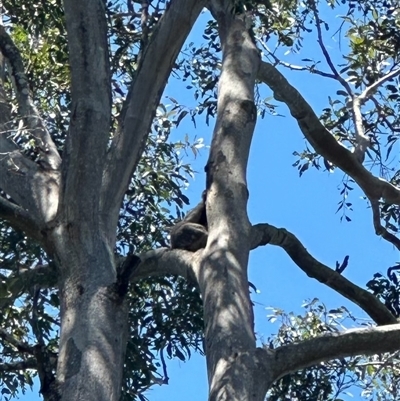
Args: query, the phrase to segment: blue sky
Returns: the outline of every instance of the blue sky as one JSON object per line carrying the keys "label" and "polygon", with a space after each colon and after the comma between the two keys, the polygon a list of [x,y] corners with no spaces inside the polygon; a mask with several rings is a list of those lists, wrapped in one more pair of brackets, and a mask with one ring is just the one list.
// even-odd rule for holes
{"label": "blue sky", "polygon": [[[340,222],[340,214],[335,213],[341,198],[338,188],[344,176],[339,170],[331,173],[310,169],[300,178],[297,169],[291,165],[297,160],[293,154],[294,150],[301,151],[304,147],[305,141],[300,130],[284,104],[274,102],[280,106],[278,110],[284,117],[269,116],[258,120],[251,150],[248,169],[249,201],[248,211],[251,223],[265,222],[291,231],[299,238],[311,254],[324,264],[334,268],[337,260],[342,261],[345,255],[350,255],[349,265],[343,275],[362,287],[376,272],[386,273],[386,269],[400,260],[398,251],[374,234],[371,212],[358,189],[353,190],[349,199],[353,204],[354,212],[350,214],[352,222]],[[267,318],[269,305],[289,311],[301,312],[301,305],[305,299],[318,298],[331,308],[343,305],[348,307],[356,317],[366,316],[361,310],[333,291],[305,275],[281,249],[269,245],[251,252],[249,268],[249,279],[260,291],[252,296],[255,303],[256,331],[261,339],[278,330],[278,324],[270,324]],[[169,362],[170,385],[166,386],[155,386],[146,394],[151,401],[171,400],[178,401],[203,401],[207,399],[207,381],[205,359],[195,354],[187,364],[177,360]],[[281,69],[291,84],[299,90],[318,114],[328,104],[327,95],[334,97],[339,88],[334,81],[304,72],[295,72]],[[189,154],[188,159],[199,173],[186,192],[192,205],[196,204],[205,185],[204,168],[208,155],[208,149],[204,149],[195,160]],[[210,144],[213,125],[207,126],[201,119],[197,120],[197,130],[187,117],[173,135],[173,140],[181,138],[187,133],[192,137],[203,137],[206,144]],[[194,106],[193,94],[184,89],[187,84],[171,79],[165,94],[173,97],[183,104]],[[284,60],[300,64],[301,58],[310,57],[322,60],[317,43],[307,39],[302,55],[286,55]],[[200,39],[207,16],[203,15],[188,41]],[[335,61],[339,60],[338,46],[326,35],[326,43]],[[38,401],[37,388],[33,392],[19,399],[26,401]],[[332,26],[338,23],[337,12],[332,11],[328,20]],[[352,400],[362,400],[356,396]]]}

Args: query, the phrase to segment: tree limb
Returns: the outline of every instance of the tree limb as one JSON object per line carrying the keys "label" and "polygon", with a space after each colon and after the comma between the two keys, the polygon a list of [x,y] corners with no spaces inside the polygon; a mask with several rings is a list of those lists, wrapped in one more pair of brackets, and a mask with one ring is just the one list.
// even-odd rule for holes
{"label": "tree limb", "polygon": [[[339,142],[334,137],[330,132],[321,122],[311,107],[302,96],[286,79],[274,66],[263,61],[259,70],[258,78],[269,86],[272,90],[276,99],[285,103],[288,107],[292,116],[296,119],[301,130],[316,152],[340,168],[356,182],[364,192],[371,203],[382,198],[388,203],[393,204],[400,205],[400,189],[380,177],[376,177],[363,166],[355,155]],[[391,241],[391,236],[382,236],[396,246],[396,242]]]}
{"label": "tree limb", "polygon": [[352,91],[350,86],[346,80],[340,75],[332,61],[324,43],[323,38],[320,20],[319,17],[319,13],[316,7],[314,0],[310,2],[312,8],[315,20],[317,31],[318,40],[318,44],[319,44],[325,59],[333,74],[335,78],[346,90],[349,96],[352,96]]}
{"label": "tree limb", "polygon": [[36,369],[37,365],[37,362],[35,358],[28,358],[28,359],[21,361],[14,362],[10,363],[6,363],[0,364],[0,372],[14,372],[22,370],[32,369]]}
{"label": "tree limb", "polygon": [[[379,79],[371,85],[364,90],[359,96],[353,95],[352,100],[353,122],[354,122],[356,143],[354,150],[354,153],[358,159],[362,164],[363,160],[364,162],[365,154],[370,144],[369,136],[365,135],[365,131],[363,123],[363,119],[361,111],[361,107],[372,95],[376,91],[380,85],[396,76],[400,73],[400,69],[396,69],[398,70],[393,70],[384,76]],[[383,230],[387,236],[391,234],[384,229]],[[386,239],[393,243],[392,241],[383,235],[382,236]],[[400,242],[399,238],[396,240]]]}
{"label": "tree limb", "polygon": [[[18,147],[8,136],[10,127],[11,113],[4,89],[0,84],[0,188],[28,213],[30,218],[38,226],[54,217],[58,204],[58,195],[54,197],[54,193],[58,194],[58,172],[51,170],[45,170],[37,164],[21,153]],[[38,238],[39,230],[33,234],[34,238]],[[4,212],[8,217],[12,218],[12,213]],[[3,201],[3,209],[7,206]]]}
{"label": "tree limb", "polygon": [[328,78],[336,80],[336,75],[322,71],[316,68],[317,62],[315,62],[310,66],[304,66],[292,64],[281,60],[271,51],[266,44],[262,39],[256,38],[260,46],[265,49],[269,57],[273,59],[275,63],[274,65],[281,65],[291,70],[298,71],[307,71],[313,74],[319,75]]}
{"label": "tree limb", "polygon": [[93,222],[99,219],[99,201],[101,184],[110,132],[111,118],[111,83],[109,55],[107,37],[107,28],[105,4],[100,0],[65,0],[64,4],[71,71],[71,96],[72,100],[70,124],[63,157],[64,198],[63,203],[66,215],[70,221],[83,220]]}
{"label": "tree limb", "polygon": [[[46,265],[41,265],[31,269],[20,267],[17,271],[5,278],[8,292],[8,296],[0,299],[0,309],[5,307],[14,303],[17,298],[21,296],[22,293],[30,291],[35,287],[40,288],[53,288],[57,287],[59,275],[53,263]],[[2,268],[1,263],[0,268]]]}
{"label": "tree limb", "polygon": [[387,73],[365,89],[358,97],[360,101],[361,102],[365,102],[382,84],[394,78],[399,75],[400,75],[400,67],[399,69],[395,69]]}
{"label": "tree limb", "polygon": [[355,135],[355,144],[353,152],[359,162],[362,164],[365,158],[365,154],[367,151],[370,144],[370,139],[365,133],[363,123],[363,119],[361,109],[362,103],[358,96],[353,95],[352,100],[352,117],[354,125]]}
{"label": "tree limb", "polygon": [[165,11],[149,40],[137,69],[120,117],[120,122],[118,131],[112,142],[108,155],[103,187],[102,206],[102,212],[108,219],[107,227],[112,227],[113,232],[117,221],[119,209],[125,192],[142,152],[158,105],[165,86],[178,54],[192,27],[202,9],[206,5],[206,0],[173,0]]}
{"label": "tree limb", "polygon": [[382,226],[380,217],[379,202],[380,201],[375,200],[371,202],[371,207],[373,215],[373,222],[375,230],[375,233],[394,245],[398,249],[400,250],[400,239],[398,238],[393,234],[389,232],[386,228]]}
{"label": "tree limb", "polygon": [[11,73],[14,79],[17,100],[19,108],[19,112],[30,131],[31,136],[35,139],[35,142],[40,154],[41,161],[46,163],[49,168],[56,170],[60,167],[61,159],[57,149],[34,103],[22,59],[19,51],[3,25],[0,25],[0,51],[7,60],[12,69]]}
{"label": "tree limb", "polygon": [[[36,225],[40,226],[45,222],[52,220],[57,210],[58,202],[58,180],[59,174],[57,171],[45,170],[36,163],[24,156],[5,134],[0,132],[0,188],[25,210],[30,214],[30,218],[36,221]],[[34,236],[37,238],[38,233]]]}
{"label": "tree limb", "polygon": [[334,75],[336,80],[344,87],[347,93],[352,100],[352,114],[355,131],[355,141],[354,154],[361,164],[364,160],[366,152],[370,144],[370,139],[365,133],[362,119],[361,108],[362,105],[375,90],[382,84],[388,80],[393,78],[400,73],[399,69],[390,72],[373,84],[365,89],[362,94],[358,96],[354,94],[349,84],[339,73],[332,62],[329,54],[324,44],[323,39],[320,20],[318,11],[314,1],[312,1],[311,5],[314,15],[317,29],[318,41],[326,61]]}
{"label": "tree limb", "polygon": [[265,348],[264,349],[258,348],[258,354],[260,359],[264,365],[271,369],[271,365],[275,367],[273,373],[276,380],[287,374],[319,363],[327,360],[347,357],[359,355],[372,355],[387,352],[392,352],[400,349],[400,324],[394,324],[385,326],[362,329],[354,329],[343,332],[328,333],[320,337],[292,344],[285,345],[273,350]]}
{"label": "tree limb", "polygon": [[259,72],[258,78],[269,86],[274,93],[274,97],[279,101],[284,102],[288,107],[292,115],[297,121],[299,126],[306,138],[320,155],[324,157],[340,168],[347,174],[353,178],[365,193],[369,199],[377,199],[384,198],[388,203],[400,205],[400,189],[391,184],[384,179],[375,177],[360,163],[348,149],[334,138],[328,129],[326,129],[308,103],[302,96],[286,79],[274,66],[268,63],[262,62]]}
{"label": "tree limb", "polygon": [[19,352],[27,353],[31,355],[35,354],[34,353],[34,347],[30,345],[23,341],[17,340],[14,336],[10,334],[5,330],[0,328],[0,338],[16,348]]}
{"label": "tree limb", "polygon": [[178,275],[188,279],[189,280],[194,282],[195,278],[192,267],[194,258],[197,257],[197,252],[195,253],[183,250],[175,249],[177,250],[171,250],[167,248],[160,248],[162,249],[153,250],[140,255],[139,256],[141,262],[132,269],[130,279],[132,282],[136,282],[140,280],[152,276],[169,275]]}
{"label": "tree limb", "polygon": [[253,249],[261,245],[271,244],[279,246],[284,249],[294,262],[310,277],[315,279],[331,288],[359,306],[379,325],[392,324],[398,321],[387,308],[372,294],[353,283],[340,274],[321,263],[312,256],[305,248],[295,235],[282,228],[280,229],[268,224],[257,224],[252,227],[252,235],[251,248]]}
{"label": "tree limb", "polygon": [[[162,249],[152,250],[140,255],[129,255],[125,257],[117,257],[116,263],[119,281],[124,281],[138,282],[139,280],[153,276],[174,275],[178,275],[194,282],[195,278],[192,268],[194,258],[198,257],[197,253],[181,250],[171,250],[168,248],[160,248]],[[36,287],[43,288],[57,287],[58,273],[53,263],[48,265],[43,265],[30,269],[21,269],[10,277],[19,281],[12,286],[20,289]],[[4,306],[0,301],[0,305]]]}
{"label": "tree limb", "polygon": [[30,213],[14,203],[13,203],[1,196],[0,197],[0,219],[6,220],[14,229],[23,231],[29,236],[35,240],[41,243],[43,242],[43,236],[38,225],[37,226],[36,220],[31,217]]}

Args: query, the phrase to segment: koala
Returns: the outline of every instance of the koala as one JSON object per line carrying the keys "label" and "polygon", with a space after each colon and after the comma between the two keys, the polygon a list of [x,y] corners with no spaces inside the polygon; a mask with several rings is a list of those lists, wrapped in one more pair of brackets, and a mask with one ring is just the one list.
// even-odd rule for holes
{"label": "koala", "polygon": [[197,206],[188,212],[184,219],[173,226],[170,232],[171,244],[171,249],[182,249],[194,252],[206,246],[208,236],[206,210],[206,191],[204,191],[202,195],[202,200]]}

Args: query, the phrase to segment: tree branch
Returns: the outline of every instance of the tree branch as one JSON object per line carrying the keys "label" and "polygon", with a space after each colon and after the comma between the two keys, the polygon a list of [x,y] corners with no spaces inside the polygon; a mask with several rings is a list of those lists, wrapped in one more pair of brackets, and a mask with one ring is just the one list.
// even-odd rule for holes
{"label": "tree branch", "polygon": [[400,75],[400,69],[396,69],[389,72],[385,75],[380,78],[375,82],[366,88],[358,97],[359,101],[361,102],[365,102],[382,84],[394,78],[398,75]]}
{"label": "tree branch", "polygon": [[[395,77],[400,73],[400,69],[397,69],[390,72],[365,89],[359,96],[353,95],[352,99],[352,103],[353,119],[355,130],[356,144],[354,149],[354,153],[358,160],[362,163],[364,160],[366,152],[370,144],[370,141],[369,137],[365,135],[365,132],[361,110],[362,105],[367,101],[377,89],[381,85],[385,82]],[[382,236],[386,239],[388,239],[383,234]],[[386,232],[387,235],[391,233]]]}
{"label": "tree branch", "polygon": [[40,228],[35,221],[28,212],[19,206],[15,204],[0,196],[0,218],[5,220],[16,230],[20,230],[24,232],[29,236],[35,240],[41,243],[43,242],[43,236],[40,231]]}
{"label": "tree branch", "polygon": [[[382,178],[373,176],[359,161],[356,155],[351,152],[343,145],[335,139],[328,129],[326,129],[305,99],[301,95],[272,64],[262,62],[259,72],[258,78],[265,83],[272,89],[275,99],[286,103],[290,111],[292,116],[296,119],[301,130],[316,152],[337,166],[354,179],[371,202],[383,198],[387,203],[400,205],[400,188],[398,188]],[[391,240],[388,236],[385,239]]]}
{"label": "tree branch", "polygon": [[18,49],[11,38],[6,31],[4,26],[0,24],[0,51],[7,60],[12,70],[11,72],[14,79],[17,100],[19,108],[19,112],[33,137],[40,154],[41,161],[46,163],[49,168],[56,170],[60,167],[61,159],[57,149],[34,103],[23,63],[22,58]]}
{"label": "tree branch", "polygon": [[193,261],[197,254],[192,252],[177,249],[175,250],[171,250],[167,248],[160,248],[162,249],[153,250],[139,256],[141,262],[137,264],[135,260],[131,260],[136,266],[131,270],[130,279],[133,283],[145,278],[153,276],[168,275],[178,275],[187,279],[195,283],[195,277],[193,271]]}
{"label": "tree branch", "polygon": [[379,202],[380,201],[375,200],[371,202],[371,207],[373,215],[373,222],[376,234],[381,236],[389,242],[390,242],[400,250],[400,239],[398,238],[393,234],[389,232],[386,228],[382,226],[380,217]]}
{"label": "tree branch", "polygon": [[317,30],[318,40],[318,44],[319,44],[325,59],[333,74],[335,78],[346,90],[349,96],[352,96],[352,91],[350,86],[346,80],[341,76],[335,67],[326,48],[324,43],[323,38],[319,16],[319,14],[314,1],[310,2],[312,8],[315,20]]}
{"label": "tree branch", "polygon": [[270,368],[274,365],[274,370],[273,374],[276,380],[287,374],[319,363],[327,360],[347,357],[359,355],[372,355],[387,352],[392,352],[400,349],[400,324],[394,324],[385,326],[362,329],[354,329],[341,333],[337,332],[333,333],[328,333],[322,336],[298,343],[286,345],[273,350],[269,349],[258,349],[258,354],[264,366]]}
{"label": "tree branch", "polygon": [[377,199],[384,198],[388,203],[400,205],[400,189],[391,184],[385,180],[374,176],[359,163],[351,152],[333,137],[331,133],[326,129],[308,103],[302,96],[286,79],[274,66],[263,61],[259,71],[258,78],[270,87],[274,93],[274,97],[279,101],[284,102],[288,107],[292,115],[297,121],[299,126],[306,138],[320,155],[324,157],[340,168],[355,180],[365,193],[369,199]]}
{"label": "tree branch", "polygon": [[355,135],[355,144],[353,153],[359,162],[362,164],[365,158],[365,154],[370,144],[370,140],[367,135],[366,137],[363,123],[363,119],[361,109],[362,103],[359,97],[354,95],[351,102],[352,108],[352,117],[354,125]]}
{"label": "tree branch", "polygon": [[118,213],[124,194],[141,155],[148,135],[155,112],[158,106],[165,86],[178,54],[194,23],[205,4],[207,0],[173,0],[169,5],[151,36],[143,54],[127,97],[120,118],[119,130],[113,140],[108,155],[103,187],[102,206],[102,213],[108,220],[107,227],[112,227],[113,232],[117,221]]}
{"label": "tree branch", "polygon": [[251,248],[253,249],[261,245],[271,244],[279,246],[284,249],[294,262],[310,277],[315,279],[331,288],[359,306],[379,325],[392,324],[398,321],[387,308],[374,295],[354,284],[339,273],[333,270],[316,260],[305,248],[296,236],[284,229],[279,229],[268,224],[257,224],[252,227],[252,235]]}
{"label": "tree branch", "polygon": [[[59,275],[53,263],[48,265],[41,265],[34,268],[30,268],[19,267],[17,271],[5,278],[7,289],[9,293],[7,297],[0,298],[0,309],[12,304],[23,293],[33,289],[34,287],[43,288],[53,288],[57,287]],[[4,267],[0,263],[0,268]]]}
{"label": "tree branch", "polygon": [[[11,113],[4,89],[0,84],[0,188],[27,212],[32,222],[35,220],[37,226],[52,219],[56,212],[58,204],[58,171],[45,170],[36,163],[29,159],[21,153],[17,145],[7,136],[10,127]],[[10,208],[8,205],[8,212],[4,211],[11,219]],[[39,234],[39,230],[35,233],[31,233],[37,239]],[[4,209],[7,205],[3,202],[2,208]]]}
{"label": "tree branch", "polygon": [[[197,253],[181,250],[171,250],[168,248],[160,248],[162,249],[153,250],[140,255],[129,255],[126,257],[117,257],[116,263],[117,267],[118,277],[121,285],[123,281],[139,282],[139,280],[153,276],[174,275],[179,275],[193,282],[195,282],[192,266],[194,258],[198,257]],[[24,289],[36,286],[40,288],[48,288],[57,286],[58,278],[58,272],[53,264],[43,265],[30,269],[21,268],[17,272],[8,278],[16,281],[12,283],[12,293],[19,294]],[[0,301],[0,307],[5,306]],[[13,297],[6,298],[7,301]]]}
{"label": "tree branch", "polygon": [[32,369],[36,369],[37,365],[37,362],[35,358],[28,358],[28,359],[21,361],[10,363],[6,363],[0,364],[0,372],[14,372],[22,370]]}
{"label": "tree branch", "polygon": [[23,341],[17,340],[14,336],[10,334],[5,330],[0,328],[0,338],[16,348],[19,352],[27,353],[31,355],[35,354],[34,353],[34,347],[30,345]]}
{"label": "tree branch", "polygon": [[[4,133],[0,132],[0,188],[25,210],[29,214],[31,219],[36,221],[36,225],[41,227],[44,222],[52,220],[57,212],[58,200],[58,181],[59,174],[57,171],[45,170],[36,163],[30,160],[21,153],[16,146]],[[2,112],[0,104],[0,114]],[[35,237],[40,234],[36,233]]]}
{"label": "tree branch", "polygon": [[64,193],[63,205],[69,220],[86,220],[91,222],[99,218],[99,201],[101,184],[110,132],[111,118],[111,84],[105,3],[100,0],[65,0],[64,2],[71,71],[71,96],[72,100],[70,125],[65,147],[66,147],[63,163]]}
{"label": "tree branch", "polygon": [[275,63],[274,65],[281,65],[291,70],[298,71],[307,71],[313,74],[319,75],[328,78],[336,80],[336,76],[330,73],[327,73],[316,68],[317,62],[313,62],[313,65],[307,66],[295,65],[281,60],[272,52],[270,50],[266,44],[262,39],[256,38],[260,46],[264,48],[268,54],[273,59]]}

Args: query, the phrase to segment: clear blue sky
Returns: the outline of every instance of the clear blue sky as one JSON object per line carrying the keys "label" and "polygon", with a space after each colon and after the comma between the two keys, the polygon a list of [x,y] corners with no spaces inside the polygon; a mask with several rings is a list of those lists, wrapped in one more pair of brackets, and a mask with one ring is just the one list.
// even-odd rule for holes
{"label": "clear blue sky", "polygon": [[[341,198],[337,188],[344,176],[338,169],[332,174],[311,169],[300,178],[297,169],[291,165],[297,160],[292,151],[302,151],[305,141],[295,121],[290,115],[285,105],[276,102],[283,117],[268,116],[263,120],[259,119],[256,128],[249,161],[248,178],[250,196],[248,212],[252,223],[263,222],[286,228],[299,238],[311,254],[324,264],[334,268],[336,260],[341,261],[345,255],[350,255],[349,265],[343,275],[362,287],[378,271],[385,273],[387,268],[399,260],[399,254],[392,246],[375,235],[370,210],[361,198],[362,194],[359,190],[354,190],[349,199],[353,204],[352,222],[340,222],[340,215],[335,213]],[[266,317],[270,312],[265,307],[272,306],[289,311],[302,312],[300,307],[304,300],[317,297],[329,307],[347,306],[357,317],[366,316],[361,310],[333,291],[306,276],[281,249],[269,246],[252,251],[249,268],[250,281],[256,285],[260,292],[252,297],[255,303],[256,331],[261,338],[277,331],[279,324],[270,324]],[[169,361],[170,384],[166,386],[155,386],[146,394],[151,401],[206,401],[208,390],[205,361],[200,355],[194,355],[189,362]],[[339,88],[334,81],[307,73],[282,70],[287,78],[303,95],[318,114],[328,104],[327,95],[334,97]],[[208,149],[203,150],[201,156],[194,161],[189,154],[189,159],[199,173],[187,192],[192,205],[196,204],[205,185],[204,166],[208,156]],[[182,122],[179,128],[173,135],[173,139],[182,138],[187,133],[191,136],[204,137],[205,143],[210,145],[213,126],[206,126],[200,118],[196,129],[188,118]],[[191,92],[184,89],[187,84],[171,79],[166,94],[189,106],[196,105]],[[311,57],[323,60],[315,41],[307,40],[300,56],[287,55],[284,60],[299,64],[302,58]],[[207,17],[203,14],[187,42],[200,40]],[[325,35],[328,48],[338,61],[338,46]],[[26,401],[38,401],[37,387],[35,393],[29,393],[20,399]],[[332,27],[339,22],[332,11],[328,20]],[[356,396],[352,400],[362,400]]]}

